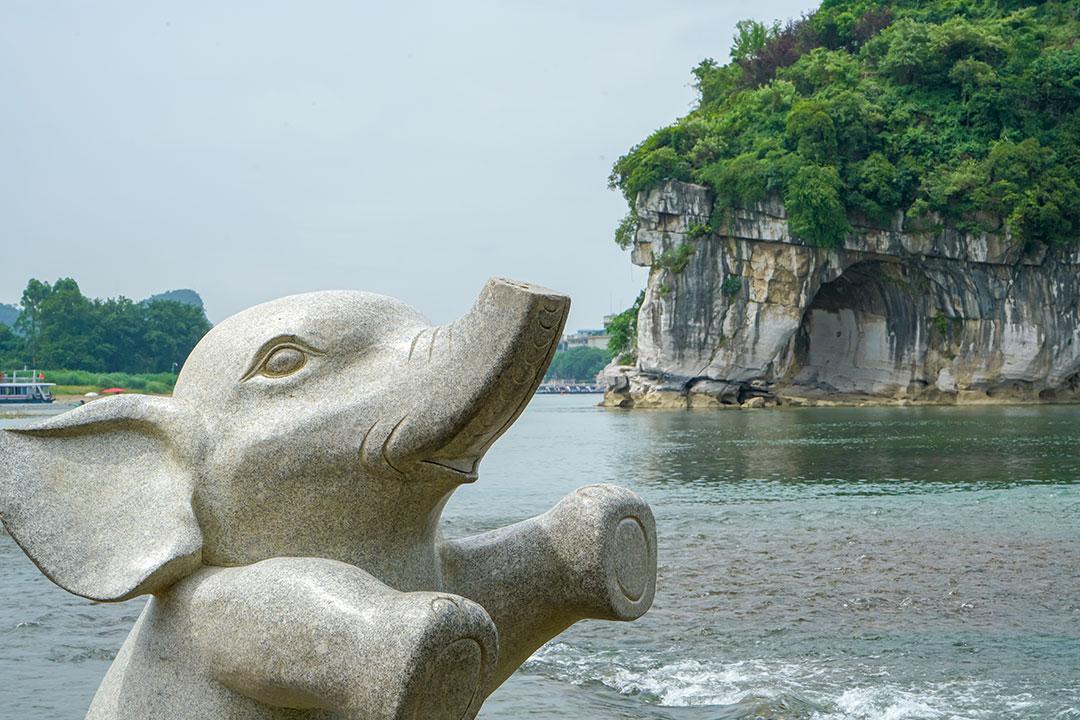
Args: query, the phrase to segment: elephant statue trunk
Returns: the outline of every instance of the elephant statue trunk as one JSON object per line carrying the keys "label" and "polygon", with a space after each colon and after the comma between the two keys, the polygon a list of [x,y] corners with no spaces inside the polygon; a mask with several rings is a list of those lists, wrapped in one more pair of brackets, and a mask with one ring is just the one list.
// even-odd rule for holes
{"label": "elephant statue trunk", "polygon": [[188,357],[171,398],[130,396],[102,399],[32,426],[0,432],[0,517],[13,538],[52,581],[72,593],[107,602],[151,596],[89,707],[88,720],[469,720],[497,687],[542,644],[581,619],[633,620],[649,609],[655,592],[656,534],[650,507],[632,491],[608,485],[589,485],[572,493],[543,515],[477,536],[446,540],[439,534],[439,514],[456,486],[476,480],[483,455],[525,409],[552,358],[569,309],[569,299],[547,288],[494,278],[462,319],[437,327],[397,300],[367,293],[323,292],[282,298],[241,312],[214,327]]}
{"label": "elephant statue trunk", "polygon": [[422,328],[410,342],[409,366],[420,366],[418,376],[426,394],[416,411],[405,417],[393,431],[387,446],[387,455],[400,463],[416,460],[438,465],[460,473],[462,482],[474,480],[480,459],[496,439],[509,427],[525,407],[543,376],[560,339],[569,306],[569,299],[537,286],[494,278],[486,284],[469,313],[447,325]]}

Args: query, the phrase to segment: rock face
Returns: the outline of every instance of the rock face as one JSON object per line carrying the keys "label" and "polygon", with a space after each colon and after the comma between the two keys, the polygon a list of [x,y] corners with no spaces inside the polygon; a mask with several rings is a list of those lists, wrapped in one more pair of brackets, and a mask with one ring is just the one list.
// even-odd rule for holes
{"label": "rock face", "polygon": [[969,234],[927,223],[914,226],[899,215],[888,230],[857,225],[840,249],[813,248],[790,235],[782,203],[771,201],[731,213],[718,232],[704,233],[713,202],[706,188],[673,181],[637,198],[639,225],[632,254],[634,264],[653,267],[638,319],[638,359],[635,367],[608,367],[606,405],[625,407],[688,407],[737,406],[756,396],[781,404],[1064,402],[1080,399],[1080,251],[1017,243],[1003,227],[993,233]]}

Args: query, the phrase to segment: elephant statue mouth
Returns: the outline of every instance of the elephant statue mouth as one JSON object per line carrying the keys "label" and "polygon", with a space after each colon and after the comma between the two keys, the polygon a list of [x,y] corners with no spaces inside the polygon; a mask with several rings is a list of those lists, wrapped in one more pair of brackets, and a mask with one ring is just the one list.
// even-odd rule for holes
{"label": "elephant statue mouth", "polygon": [[[480,460],[495,441],[512,425],[534,395],[556,350],[570,309],[570,298],[535,285],[496,278],[487,282],[471,311],[453,323],[433,329],[432,336],[446,338],[446,345],[436,345],[426,373],[432,398],[424,400],[424,417],[405,416],[386,438],[386,457],[408,464],[410,460],[460,483],[476,481]],[[431,408],[437,408],[438,418],[433,422]]]}
{"label": "elephant statue mouth", "polygon": [[448,459],[440,461],[432,460],[421,461],[426,464],[450,473],[460,478],[463,483],[474,482],[478,476],[478,467],[480,460],[479,456],[474,458]]}

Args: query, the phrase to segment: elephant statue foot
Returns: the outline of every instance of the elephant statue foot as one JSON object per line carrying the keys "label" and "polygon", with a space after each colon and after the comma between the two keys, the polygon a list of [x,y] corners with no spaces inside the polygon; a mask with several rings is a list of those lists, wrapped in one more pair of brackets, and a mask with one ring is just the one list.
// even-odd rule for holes
{"label": "elephant statue foot", "polygon": [[355,566],[332,560],[313,558],[273,558],[237,568],[203,568],[152,599],[90,708],[89,718],[155,717],[153,707],[159,697],[183,686],[187,705],[176,717],[294,718],[290,711],[319,712],[350,720],[458,719],[474,715],[484,698],[483,691],[493,671],[498,651],[497,631],[486,611],[474,602],[444,592],[398,592]]}
{"label": "elephant statue foot", "polygon": [[541,645],[580,619],[633,620],[649,609],[655,592],[656,534],[650,507],[633,492],[610,485],[590,485],[573,492],[544,515],[476,536],[446,541],[439,531],[440,512],[456,487],[478,480],[480,460],[528,404],[554,353],[570,306],[567,297],[527,283],[492,279],[465,317],[434,327],[406,305],[382,296],[353,292],[324,292],[283,298],[242,312],[213,328],[188,357],[171,398],[124,396],[99,400],[39,424],[0,432],[0,516],[13,538],[52,581],[72,593],[107,603],[152,594],[91,704],[89,720],[469,720],[498,686]]}

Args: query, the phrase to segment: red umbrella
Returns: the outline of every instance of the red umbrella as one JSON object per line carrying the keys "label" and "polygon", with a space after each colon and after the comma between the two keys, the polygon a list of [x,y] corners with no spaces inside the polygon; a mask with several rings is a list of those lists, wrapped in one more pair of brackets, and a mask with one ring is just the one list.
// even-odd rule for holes
{"label": "red umbrella", "polygon": [[119,394],[127,391],[123,388],[117,388],[113,387],[115,388],[110,388],[101,390],[99,394]]}

